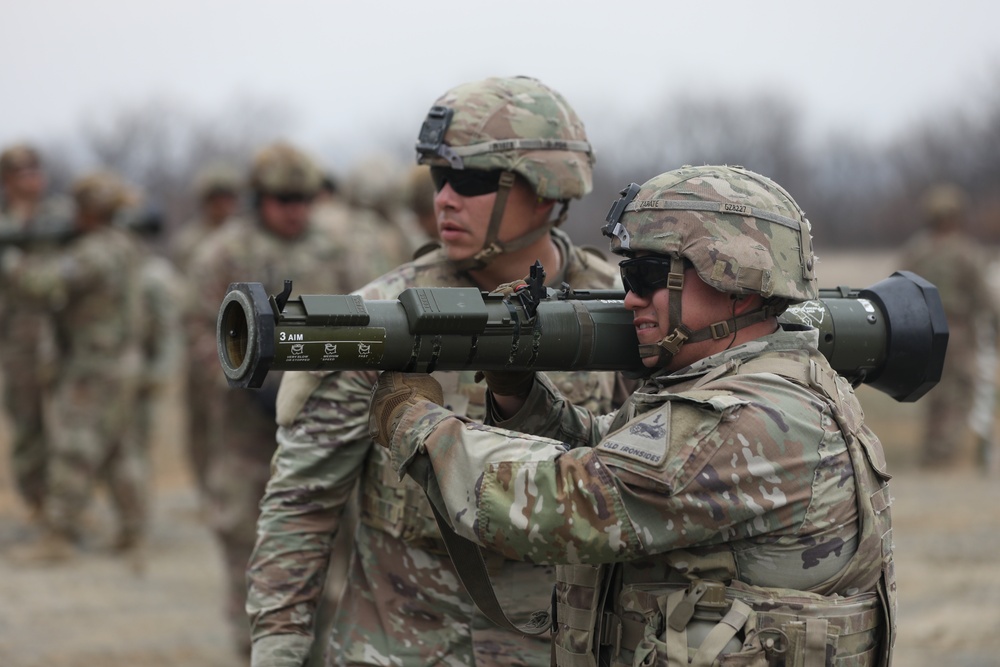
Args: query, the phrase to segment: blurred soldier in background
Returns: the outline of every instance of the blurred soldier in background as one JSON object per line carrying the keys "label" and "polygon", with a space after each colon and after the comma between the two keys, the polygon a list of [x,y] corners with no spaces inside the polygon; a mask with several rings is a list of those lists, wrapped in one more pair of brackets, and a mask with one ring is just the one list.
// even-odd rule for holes
{"label": "blurred soldier in background", "polygon": [[920,462],[924,467],[937,468],[953,464],[969,431],[969,413],[976,385],[977,327],[985,323],[995,332],[998,312],[996,300],[988,284],[986,274],[988,263],[964,229],[967,205],[966,194],[952,184],[939,184],[928,189],[922,198],[925,226],[903,249],[900,265],[937,285],[949,325],[949,345],[941,380],[924,398],[925,429]]}
{"label": "blurred soldier in background", "polygon": [[[197,215],[183,225],[171,242],[171,256],[183,278],[188,279],[193,257],[209,238],[236,214],[239,204],[239,195],[243,187],[244,175],[233,165],[226,163],[212,163],[199,170],[193,184],[199,206]],[[188,349],[185,400],[187,408],[187,455],[200,498],[204,503],[208,496],[207,481],[208,453],[211,446],[208,429],[211,386],[217,381],[215,363],[206,368],[210,349],[199,355],[197,350]],[[185,290],[182,308],[184,315],[196,313],[201,295],[188,286]],[[193,341],[188,341],[189,348]]]}
{"label": "blurred soldier in background", "polygon": [[171,241],[171,255],[174,262],[181,270],[185,270],[189,265],[193,255],[209,236],[218,229],[230,218],[236,214],[239,206],[239,197],[243,182],[243,176],[237,167],[227,163],[212,163],[200,169],[195,177],[193,186],[198,202],[198,213],[194,218],[185,223]]}
{"label": "blurred soldier in background", "polygon": [[[44,304],[33,298],[11,292],[7,285],[0,283],[0,306],[4,315],[0,320],[0,362],[4,385],[4,402],[11,428],[11,465],[15,486],[35,519],[39,519],[45,492],[46,440],[43,430],[43,406],[47,383],[51,381],[53,370],[53,335],[50,317]],[[0,232],[46,233],[71,225],[72,205],[63,197],[46,197],[47,179],[38,150],[25,143],[7,147],[0,155]],[[51,251],[51,245],[32,243],[13,252],[35,254]]]}
{"label": "blurred soldier in background", "polygon": [[400,166],[395,160],[383,155],[374,155],[359,161],[338,186],[336,198],[326,201],[316,212],[316,222],[343,243],[349,243],[351,250],[342,266],[338,267],[340,284],[350,285],[350,292],[411,259],[420,242],[420,234],[411,218],[402,205]]}
{"label": "blurred soldier in background", "polygon": [[219,368],[215,339],[217,311],[231,281],[260,281],[269,293],[281,293],[284,279],[293,280],[295,293],[343,292],[348,289],[338,282],[339,268],[353,250],[311,220],[313,200],[320,189],[322,173],[312,158],[294,146],[281,142],[263,147],[253,159],[249,177],[253,208],[250,218],[231,220],[196,252],[191,265],[191,302],[198,306],[189,319],[193,368],[204,369],[196,381],[204,382],[211,392],[208,403],[210,449],[207,470],[209,522],[221,543],[227,575],[227,613],[238,649],[249,654],[249,630],[244,608],[246,595],[245,567],[254,544],[258,505],[269,475],[270,463],[275,447],[275,396],[280,374],[273,374],[260,390],[229,389]]}
{"label": "blurred soldier in background", "polygon": [[24,560],[61,561],[72,556],[80,538],[81,519],[97,480],[106,481],[120,523],[114,549],[136,555],[146,530],[148,473],[137,450],[132,425],[141,363],[140,336],[144,328],[140,286],[141,252],[131,235],[111,224],[117,212],[132,200],[132,193],[117,176],[99,171],[77,180],[72,191],[76,206],[75,229],[80,235],[54,257],[27,256],[4,267],[11,288],[44,304],[53,313],[59,363],[52,393],[52,419],[46,421],[49,432],[48,486],[43,508],[46,531],[40,541],[19,553]]}
{"label": "blurred soldier in background", "polygon": [[436,215],[434,209],[434,198],[436,193],[430,173],[430,167],[426,165],[414,165],[408,173],[404,187],[404,201],[406,206],[413,214],[419,227],[428,241],[436,240],[438,236]]}
{"label": "blurred soldier in background", "polygon": [[[336,611],[328,656],[328,664],[549,665],[549,638],[529,638],[498,628],[478,611],[457,577],[423,492],[409,480],[401,480],[367,433],[369,403],[375,372],[285,373],[278,400],[278,447],[259,522],[257,544],[248,569],[250,613],[254,636],[252,663],[255,667],[301,666],[310,648],[333,536],[344,529],[343,511],[358,484],[361,516],[354,538],[349,581]],[[437,188],[435,205],[442,246],[383,276],[358,291],[366,299],[395,299],[403,289],[416,286],[493,287],[525,277],[536,260],[542,261],[552,286],[567,282],[578,289],[619,287],[618,271],[596,256],[579,249],[556,227],[564,221],[569,201],[590,192],[594,157],[581,121],[561,95],[532,78],[491,78],[459,86],[442,96],[428,114],[418,140],[419,162],[431,165]],[[500,599],[516,613],[547,606],[551,592],[552,569],[494,556],[488,562]],[[556,372],[551,376],[579,402],[594,407],[611,408],[614,374]],[[441,373],[447,404],[473,419],[483,419],[485,387],[469,373]]]}
{"label": "blurred soldier in background", "polygon": [[147,215],[140,224],[129,225],[129,230],[138,236],[143,253],[140,271],[140,285],[145,326],[141,336],[142,368],[138,387],[137,406],[134,424],[138,446],[148,465],[158,416],[169,384],[177,378],[184,359],[184,338],[182,328],[182,303],[186,295],[184,281],[172,262],[155,252],[153,248],[163,232],[162,218]]}

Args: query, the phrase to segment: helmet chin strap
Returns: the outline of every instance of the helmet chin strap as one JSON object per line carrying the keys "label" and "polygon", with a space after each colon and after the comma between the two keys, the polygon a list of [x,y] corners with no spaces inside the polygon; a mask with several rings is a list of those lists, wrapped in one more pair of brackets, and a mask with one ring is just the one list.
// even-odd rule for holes
{"label": "helmet chin strap", "polygon": [[694,332],[682,322],[681,294],[684,286],[684,261],[677,255],[671,258],[671,264],[666,287],[671,290],[668,308],[668,320],[673,329],[656,344],[640,344],[637,349],[641,358],[657,357],[657,366],[667,366],[686,342],[698,342],[709,339],[718,340],[732,336],[741,328],[765,320],[774,314],[771,308],[765,305],[741,315],[710,324]]}
{"label": "helmet chin strap", "polygon": [[517,238],[504,242],[498,240],[502,220],[508,198],[516,181],[515,172],[505,171],[500,175],[499,186],[492,210],[483,248],[470,258],[455,263],[458,269],[464,271],[485,269],[497,256],[529,246],[549,233],[552,228],[562,223],[567,216],[568,202],[564,202],[557,218],[534,230]]}

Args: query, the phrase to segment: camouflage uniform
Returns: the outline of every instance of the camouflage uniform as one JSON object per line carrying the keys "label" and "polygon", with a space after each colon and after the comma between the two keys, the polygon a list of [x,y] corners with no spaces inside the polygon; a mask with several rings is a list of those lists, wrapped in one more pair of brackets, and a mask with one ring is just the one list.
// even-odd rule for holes
{"label": "camouflage uniform", "polygon": [[[12,431],[11,466],[16,487],[26,504],[36,513],[40,512],[45,492],[46,440],[43,430],[43,401],[53,373],[53,336],[51,320],[46,306],[38,300],[11,292],[8,286],[0,285],[0,309],[4,314],[0,324],[0,365],[4,386],[4,404]],[[63,231],[71,224],[72,204],[63,197],[54,196],[41,200],[30,220],[10,208],[10,201],[0,198],[0,232],[36,233],[42,236]],[[0,171],[5,176],[27,164],[40,169],[37,153],[30,147],[18,145],[6,149],[0,159]],[[54,244],[35,243],[12,252],[42,255],[53,250]]]}
{"label": "camouflage uniform", "polygon": [[902,250],[901,267],[914,272],[934,284],[939,290],[949,327],[949,344],[941,379],[924,400],[924,429],[921,457],[921,464],[932,467],[953,463],[969,431],[968,419],[976,385],[977,333],[977,320],[994,327],[997,320],[997,303],[987,280],[988,262],[975,242],[958,227],[941,228],[941,221],[956,217],[955,225],[964,213],[964,196],[951,186],[938,186],[927,193],[924,204],[931,225],[911,239]]}
{"label": "camouflage uniform", "polygon": [[[545,664],[549,647],[504,633],[478,613],[454,572],[423,494],[411,481],[400,482],[381,449],[373,446],[367,434],[368,401],[376,374],[369,372],[346,372],[314,376],[316,385],[296,418],[278,429],[279,448],[260,519],[260,538],[250,565],[250,599],[255,639],[280,634],[311,635],[311,608],[320,592],[328,556],[325,545],[339,527],[339,514],[356,481],[361,483],[361,524],[357,530],[349,583],[340,602],[330,647],[333,664],[387,664],[437,658],[447,664]],[[358,292],[368,299],[394,298],[405,288],[435,286],[466,287],[476,285],[455,271],[437,250],[382,277]],[[495,558],[491,563],[501,598],[517,610],[532,611],[549,600],[551,569]],[[567,238],[556,230],[557,241],[568,259],[565,273],[551,277],[553,286],[565,281],[578,288],[613,288],[617,283],[613,269],[597,257],[571,246]],[[554,381],[579,402],[598,410],[610,407],[614,377],[608,374],[553,373]],[[439,374],[450,406],[474,421],[483,419],[485,386],[476,383],[472,372]]]}
{"label": "camouflage uniform", "polygon": [[392,270],[411,259],[419,244],[408,221],[398,216],[390,183],[378,182],[388,177],[377,166],[392,169],[392,165],[380,162],[370,162],[370,169],[360,166],[349,175],[336,198],[317,203],[314,214],[316,224],[338,239],[350,239],[351,252],[345,254],[344,262],[333,269],[338,272],[338,284],[348,286],[353,290]]}
{"label": "camouflage uniform", "polygon": [[184,343],[182,326],[181,305],[185,296],[181,276],[170,261],[147,250],[144,255],[140,271],[140,284],[144,314],[144,330],[141,342],[143,365],[138,392],[135,426],[137,433],[136,439],[143,454],[148,457],[152,441],[157,411],[162,403],[167,386],[177,375],[184,358]]}
{"label": "camouflage uniform", "polygon": [[[336,612],[327,660],[329,664],[370,665],[410,664],[485,665],[548,665],[550,650],[547,639],[530,639],[497,628],[480,613],[458,579],[424,495],[414,483],[399,478],[367,434],[368,405],[375,374],[370,372],[327,373],[286,373],[279,395],[278,448],[259,523],[259,539],[248,569],[250,589],[248,604],[254,635],[253,665],[258,666],[301,665],[314,631],[314,613],[330,554],[329,541],[343,527],[342,512],[355,485],[359,483],[361,519],[355,535],[349,580]],[[460,87],[439,100],[455,109],[452,125],[438,136],[452,147],[478,144],[469,137],[477,115],[468,105],[483,103],[500,126],[509,120],[506,113],[525,113],[529,119],[562,118],[564,124],[540,123],[553,139],[579,140],[583,133],[579,121],[561,98],[532,80],[498,79]],[[465,154],[467,169],[511,169],[514,161],[540,197],[559,200],[580,197],[590,189],[590,155],[574,144],[572,149],[525,151],[517,147],[506,153]],[[394,299],[405,287],[476,286],[466,264],[447,260],[447,248],[440,248],[381,277],[358,292],[367,299]],[[499,598],[516,613],[547,604],[551,592],[552,568],[492,556],[488,563]],[[613,288],[620,285],[615,270],[601,258],[572,246],[567,236],[545,226],[562,259],[561,269],[550,274],[550,285],[567,282],[576,288]],[[608,409],[614,392],[613,374],[553,373],[553,381],[577,401],[596,409]],[[439,373],[449,406],[472,420],[484,418],[484,386],[468,373]],[[494,237],[484,263],[504,255]],[[515,139],[530,138],[539,128],[527,122]],[[494,138],[512,137],[509,122]],[[494,95],[513,102],[505,108]]]}
{"label": "camouflage uniform", "polygon": [[25,296],[42,300],[53,312],[60,361],[53,389],[50,446],[44,514],[46,523],[56,534],[68,540],[77,536],[83,512],[97,480],[106,480],[120,523],[119,548],[133,547],[146,529],[148,475],[134,443],[132,425],[140,367],[139,337],[144,326],[139,281],[141,251],[128,233],[110,226],[110,213],[124,203],[128,192],[114,175],[99,173],[82,178],[73,188],[79,211],[94,211],[108,219],[104,224],[82,234],[55,257],[28,257],[10,277],[13,287]]}
{"label": "camouflage uniform", "polygon": [[[240,650],[249,650],[249,630],[245,613],[247,560],[253,548],[259,505],[269,475],[270,461],[275,449],[274,398],[279,377],[276,373],[261,390],[229,389],[219,368],[216,347],[216,320],[218,308],[232,281],[260,281],[270,293],[280,293],[285,279],[293,280],[296,293],[321,293],[349,289],[338,281],[337,269],[350,251],[344,240],[311,223],[298,238],[286,238],[268,230],[259,215],[251,219],[232,219],[195,254],[190,272],[194,300],[199,306],[189,326],[193,367],[203,369],[196,380],[207,383],[211,394],[208,405],[211,450],[208,459],[208,518],[222,545],[227,579],[227,614]],[[262,149],[253,171],[267,173],[271,166],[290,183],[282,186],[283,179],[255,185],[259,198],[287,191],[314,195],[318,187],[320,171],[309,158],[297,150],[279,143]]]}
{"label": "camouflage uniform", "polygon": [[194,188],[199,204],[203,209],[199,214],[184,224],[170,242],[170,255],[175,264],[183,270],[187,268],[197,250],[213,232],[217,231],[225,221],[211,220],[208,211],[204,210],[210,198],[216,195],[229,195],[236,198],[243,186],[243,178],[235,168],[226,164],[210,164],[201,169],[195,177]]}
{"label": "camouflage uniform", "polygon": [[[559,565],[554,607],[554,657],[562,665],[653,665],[709,665],[890,664],[895,597],[885,464],[880,442],[864,424],[862,410],[848,382],[833,371],[817,349],[817,331],[777,331],[700,359],[683,368],[652,374],[618,412],[600,417],[574,406],[545,378],[537,378],[518,413],[493,427],[483,427],[417,396],[391,423],[390,457],[393,470],[413,473],[460,536],[514,558]],[[692,261],[700,279],[722,292],[762,295],[764,312],[773,314],[773,299],[798,302],[815,294],[808,224],[789,197],[769,181],[742,169],[705,167],[675,170],[624,193],[608,218],[613,249],[624,254],[649,251],[670,260],[673,275],[683,259]],[[699,337],[671,315],[673,331],[656,346],[675,356],[678,330],[692,341]],[[705,329],[733,329],[738,316]]]}
{"label": "camouflage uniform", "polygon": [[[234,197],[233,208],[237,208],[235,200],[243,186],[244,176],[229,164],[209,164],[199,170],[195,178],[194,190],[201,208],[197,216],[183,224],[170,243],[170,257],[181,272],[181,278],[190,281],[189,270],[195,255],[211,235],[215,234],[231,216],[223,218],[218,210],[213,210],[212,198],[220,195]],[[186,444],[189,463],[202,500],[207,497],[207,470],[210,447],[208,407],[211,403],[212,384],[206,376],[207,372],[203,364],[208,358],[200,357],[193,348],[186,353],[185,395],[188,421]],[[200,296],[189,284],[183,288],[181,307],[183,317],[197,312]]]}

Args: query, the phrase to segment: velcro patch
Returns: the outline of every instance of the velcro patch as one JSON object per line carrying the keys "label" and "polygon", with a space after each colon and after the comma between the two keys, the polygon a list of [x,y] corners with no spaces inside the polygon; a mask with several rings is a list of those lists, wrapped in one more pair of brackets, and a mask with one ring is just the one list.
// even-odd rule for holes
{"label": "velcro patch", "polygon": [[606,437],[596,448],[637,461],[649,466],[658,467],[665,461],[669,447],[670,417],[670,405],[668,402],[664,408],[651,413],[648,419],[630,422],[628,426]]}

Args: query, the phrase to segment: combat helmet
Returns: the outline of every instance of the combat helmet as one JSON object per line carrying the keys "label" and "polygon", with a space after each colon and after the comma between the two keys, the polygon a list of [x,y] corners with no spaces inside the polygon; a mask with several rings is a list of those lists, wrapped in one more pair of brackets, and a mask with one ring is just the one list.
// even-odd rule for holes
{"label": "combat helmet", "polygon": [[402,167],[396,159],[387,154],[374,153],[361,158],[347,174],[342,183],[342,194],[350,206],[377,211],[387,218],[391,216],[394,210],[401,206],[403,194],[403,176]]}
{"label": "combat helmet", "polygon": [[[470,262],[477,268],[484,266],[497,255],[529,245],[565,220],[569,200],[581,198],[591,191],[595,158],[580,118],[560,94],[532,77],[494,77],[460,85],[448,91],[435,102],[422,125],[416,147],[418,164],[462,170],[500,171],[500,182],[484,247]],[[521,176],[540,198],[562,202],[558,217],[545,226],[517,239],[501,243],[497,239],[506,200],[515,181],[514,174]]]}
{"label": "combat helmet", "polygon": [[74,182],[71,190],[73,198],[78,209],[104,222],[110,222],[119,211],[123,208],[136,205],[138,201],[138,194],[115,174],[108,171],[95,171],[81,177]]}
{"label": "combat helmet", "polygon": [[194,178],[193,189],[199,200],[204,201],[215,195],[237,195],[243,184],[243,178],[238,168],[231,164],[224,162],[212,162],[199,169]]}
{"label": "combat helmet", "polygon": [[958,186],[948,183],[940,183],[932,186],[923,194],[921,202],[926,219],[930,225],[939,225],[962,215],[967,207],[966,195]]}
{"label": "combat helmet", "polygon": [[21,170],[25,169],[41,167],[42,162],[40,154],[33,146],[23,143],[19,143],[6,147],[0,154],[0,177],[5,178],[16,173]]}
{"label": "combat helmet", "polygon": [[602,232],[611,238],[611,252],[630,257],[642,250],[671,259],[667,288],[682,290],[685,260],[693,266],[701,280],[719,291],[736,295],[758,294],[764,298],[763,308],[698,331],[691,331],[681,323],[680,299],[670,299],[671,333],[659,343],[657,353],[672,356],[686,342],[730,336],[735,329],[780,313],[788,304],[818,298],[810,224],[799,206],[785,190],[768,178],[738,166],[685,166],[654,177],[641,186],[634,183],[622,190],[620,198],[613,204]]}
{"label": "combat helmet", "polygon": [[292,194],[313,197],[318,193],[322,184],[323,172],[310,156],[287,142],[276,142],[261,149],[253,158],[250,170],[250,185],[256,197],[263,195],[287,195]]}

